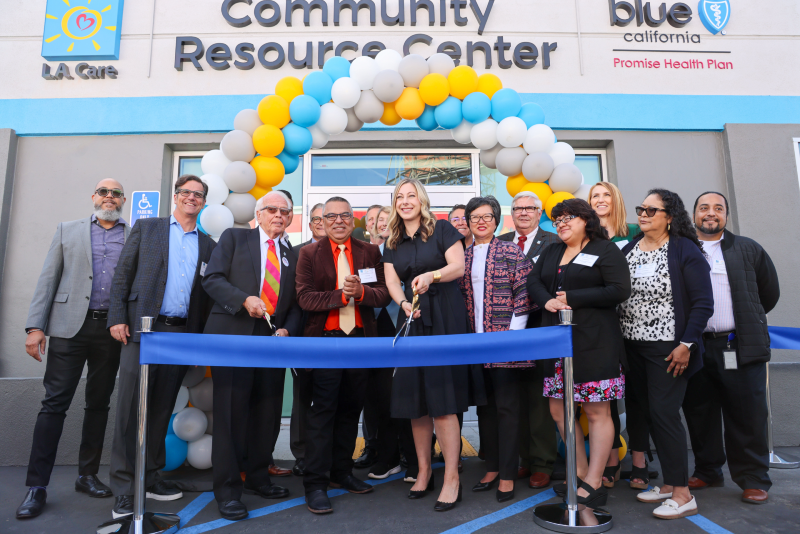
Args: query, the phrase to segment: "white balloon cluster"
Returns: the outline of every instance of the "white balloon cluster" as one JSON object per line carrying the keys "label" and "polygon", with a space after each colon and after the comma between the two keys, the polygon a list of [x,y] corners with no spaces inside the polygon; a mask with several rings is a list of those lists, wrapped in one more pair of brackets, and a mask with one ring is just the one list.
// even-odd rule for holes
{"label": "white balloon cluster", "polygon": [[199,219],[202,229],[216,240],[226,229],[233,227],[234,223],[247,223],[252,220],[257,199],[250,192],[256,185],[256,172],[249,163],[255,155],[251,137],[244,130],[233,130],[223,137],[220,150],[211,150],[203,156],[201,163],[203,174],[200,179],[208,185],[206,205]]}
{"label": "white balloon cluster", "polygon": [[[173,436],[167,435],[167,456],[169,465],[171,454],[185,453],[185,457],[178,459],[181,465],[184,460],[197,469],[207,469],[211,467],[211,447],[213,427],[213,382],[211,377],[206,377],[206,366],[191,366],[187,372],[180,388],[174,409],[170,432]],[[175,448],[179,452],[174,452],[170,446],[170,440],[175,438],[185,443],[176,442]],[[187,406],[190,401],[192,406]]]}

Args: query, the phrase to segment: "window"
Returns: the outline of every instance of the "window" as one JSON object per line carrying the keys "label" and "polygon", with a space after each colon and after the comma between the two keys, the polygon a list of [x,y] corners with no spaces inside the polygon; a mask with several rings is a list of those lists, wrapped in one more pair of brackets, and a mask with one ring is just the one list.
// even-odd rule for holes
{"label": "window", "polygon": [[394,186],[404,178],[417,178],[426,186],[439,185],[472,185],[471,154],[465,154],[374,154],[352,155],[317,155],[312,157],[311,187],[336,186]]}

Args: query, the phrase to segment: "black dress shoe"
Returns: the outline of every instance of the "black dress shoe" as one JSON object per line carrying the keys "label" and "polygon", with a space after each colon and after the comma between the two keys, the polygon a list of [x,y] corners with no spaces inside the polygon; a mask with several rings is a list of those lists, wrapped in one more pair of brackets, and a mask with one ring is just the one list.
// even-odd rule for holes
{"label": "black dress shoe", "polygon": [[306,500],[309,511],[316,514],[325,514],[333,512],[332,506],[325,490],[315,490],[306,494]]}
{"label": "black dress shoe", "polygon": [[118,519],[127,515],[132,515],[133,511],[133,504],[134,500],[133,495],[123,495],[115,497],[115,504],[112,510],[112,515],[113,519]]}
{"label": "black dress shoe", "polygon": [[330,486],[334,488],[341,488],[346,490],[351,493],[362,494],[372,492],[374,489],[372,485],[358,479],[351,474],[341,481],[337,482],[330,481]]}
{"label": "black dress shoe", "polygon": [[462,487],[459,482],[457,498],[455,502],[450,503],[442,502],[437,500],[437,501],[433,509],[438,512],[442,512],[451,510],[455,508],[457,503],[462,501]]}
{"label": "black dress shoe", "polygon": [[17,509],[16,514],[16,519],[29,519],[39,516],[42,512],[46,503],[46,489],[42,488],[29,488],[29,489],[23,501]]}
{"label": "black dress shoe", "polygon": [[289,496],[289,490],[286,488],[272,484],[268,484],[256,487],[254,486],[250,486],[245,482],[243,489],[243,493],[251,495],[257,495],[267,499],[281,499]]}
{"label": "black dress shoe", "polygon": [[303,477],[305,473],[305,464],[304,459],[301,458],[296,460],[295,464],[292,469],[294,475],[299,477]]}
{"label": "black dress shoe", "polygon": [[354,462],[354,467],[360,469],[368,468],[373,466],[377,462],[378,456],[377,451],[374,450],[368,447],[365,447],[364,451],[360,457]]}
{"label": "black dress shoe", "polygon": [[248,512],[246,506],[238,500],[225,501],[227,502],[218,503],[218,507],[221,517],[226,520],[235,521],[244,519],[248,516]]}
{"label": "black dress shoe", "polygon": [[472,489],[473,492],[482,492],[489,491],[494,488],[497,483],[499,476],[489,482],[478,482]]}
{"label": "black dress shoe", "polygon": [[94,498],[102,498],[111,497],[113,494],[110,488],[104,484],[94,475],[89,475],[85,476],[79,476],[75,482],[75,491],[83,492]]}
{"label": "black dress shoe", "polygon": [[497,502],[502,503],[513,499],[515,495],[514,489],[508,492],[504,492],[498,489],[496,493]]}

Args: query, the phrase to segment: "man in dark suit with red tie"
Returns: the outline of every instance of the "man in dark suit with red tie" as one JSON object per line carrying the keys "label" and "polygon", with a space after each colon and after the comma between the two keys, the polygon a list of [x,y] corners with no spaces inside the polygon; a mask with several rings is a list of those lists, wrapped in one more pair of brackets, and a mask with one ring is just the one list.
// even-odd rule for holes
{"label": "man in dark suit with red tie", "polygon": [[[297,255],[281,241],[292,209],[291,201],[283,193],[276,191],[263,196],[256,205],[257,228],[253,229],[228,229],[223,233],[211,258],[202,285],[215,303],[204,330],[205,334],[272,336],[296,336],[300,334],[302,312],[296,302],[295,279]],[[214,393],[214,429],[212,445],[213,487],[221,517],[231,520],[244,519],[249,514],[241,499],[242,491],[269,499],[283,498],[289,495],[288,489],[271,484],[269,470],[279,424],[283,397],[285,369],[267,368],[213,367]],[[240,475],[243,470],[246,474],[245,482]]]}
{"label": "man in dark suit with red tie", "polygon": [[[309,314],[304,331],[304,337],[378,337],[374,308],[386,307],[390,299],[385,282],[380,249],[376,246],[351,238],[354,227],[352,208],[346,199],[334,196],[325,203],[323,218],[327,236],[301,249],[297,267],[297,297],[301,307]],[[367,493],[372,491],[372,486],[354,477],[352,456],[358,431],[358,422],[365,396],[368,371],[363,369],[308,369],[312,391],[312,404],[306,415],[306,443],[304,484],[308,509],[319,514],[333,512],[326,490],[328,486],[340,487],[352,493]]]}

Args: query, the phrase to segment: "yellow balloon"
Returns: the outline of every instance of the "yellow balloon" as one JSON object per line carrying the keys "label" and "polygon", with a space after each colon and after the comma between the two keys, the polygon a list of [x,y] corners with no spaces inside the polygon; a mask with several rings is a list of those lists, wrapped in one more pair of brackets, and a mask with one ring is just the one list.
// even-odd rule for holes
{"label": "yellow balloon", "polygon": [[484,93],[491,99],[496,92],[503,88],[503,85],[500,79],[494,74],[487,73],[482,75],[478,78],[477,91]]}
{"label": "yellow balloon", "polygon": [[545,201],[545,210],[548,217],[551,217],[552,210],[556,205],[565,200],[576,198],[572,194],[565,192],[556,192],[551,195],[547,201]]}
{"label": "yellow balloon", "polygon": [[279,128],[270,124],[266,124],[257,128],[253,134],[253,143],[256,150],[261,156],[274,157],[283,151],[285,144],[284,136]]}
{"label": "yellow balloon", "polygon": [[276,84],[275,95],[282,97],[289,105],[294,98],[303,94],[303,88],[302,81],[292,76],[288,76],[283,78]]}
{"label": "yellow balloon", "polygon": [[513,177],[508,177],[506,184],[507,191],[512,198],[518,194],[527,183],[531,183],[521,174]]}
{"label": "yellow balloon", "polygon": [[425,109],[425,104],[421,97],[418,89],[409,87],[410,88],[405,88],[400,97],[395,103],[395,110],[400,117],[407,120],[415,120],[421,116]]}
{"label": "yellow balloon", "polygon": [[619,453],[619,459],[621,462],[624,458],[627,452],[627,444],[624,438],[620,435],[620,439],[622,446],[618,449]]}
{"label": "yellow balloon", "polygon": [[537,195],[537,197],[541,200],[543,207],[547,201],[553,193],[548,184],[544,183],[530,182],[528,184],[524,184],[520,191],[529,191]]}
{"label": "yellow balloon", "polygon": [[269,95],[262,99],[258,106],[257,110],[259,117],[264,124],[272,125],[278,128],[282,128],[287,125],[290,121],[289,105],[283,97],[275,95]]}
{"label": "yellow balloon", "polygon": [[395,103],[384,103],[384,112],[381,118],[380,117],[380,122],[386,125],[392,126],[397,124],[403,119],[398,113],[395,107]]}
{"label": "yellow balloon", "polygon": [[444,75],[437,73],[432,73],[425,76],[420,83],[419,92],[424,103],[432,106],[436,106],[444,102],[450,94],[450,89],[448,80]]}
{"label": "yellow balloon", "polygon": [[285,170],[282,162],[275,157],[270,157],[259,155],[250,162],[256,173],[257,179],[256,186],[264,189],[277,186],[282,180],[285,174]]}
{"label": "yellow balloon", "polygon": [[248,192],[255,198],[259,199],[268,193],[272,191],[272,187],[263,188],[257,185],[253,189]]}
{"label": "yellow balloon", "polygon": [[452,70],[448,76],[448,80],[450,87],[450,95],[462,100],[471,93],[477,91],[479,78],[476,72],[472,67],[465,65],[459,65]]}

